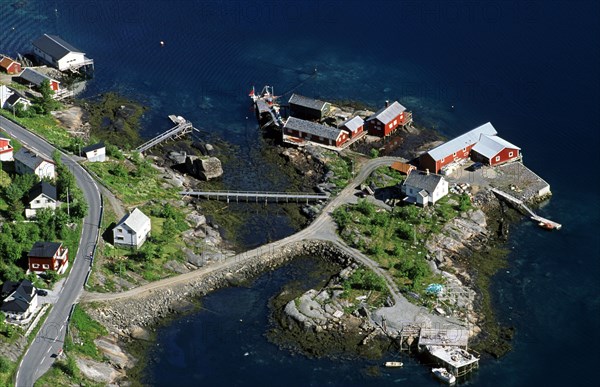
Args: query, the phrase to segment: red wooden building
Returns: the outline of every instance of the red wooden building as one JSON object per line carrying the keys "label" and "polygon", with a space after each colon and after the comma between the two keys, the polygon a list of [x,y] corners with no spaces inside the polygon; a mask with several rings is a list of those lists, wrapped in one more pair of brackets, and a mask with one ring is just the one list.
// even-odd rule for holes
{"label": "red wooden building", "polygon": [[62,274],[68,267],[68,249],[62,246],[62,244],[57,242],[36,242],[33,246],[28,255],[29,270],[36,273],[42,273],[48,270],[56,271],[58,274]]}
{"label": "red wooden building", "polygon": [[350,138],[355,138],[360,135],[363,131],[364,127],[364,121],[360,116],[355,116],[346,121],[340,125],[340,129],[344,130],[349,134]]}
{"label": "red wooden building", "polygon": [[8,57],[3,57],[0,61],[0,69],[1,69],[5,72],[12,75],[20,73],[22,71],[21,64],[18,62]]}
{"label": "red wooden building", "polygon": [[482,135],[478,143],[473,148],[471,152],[471,158],[476,161],[479,161],[491,166],[498,165],[507,162],[516,160],[521,157],[520,152],[521,149],[515,145],[495,135]]}
{"label": "red wooden building", "polygon": [[284,136],[289,136],[297,139],[304,140],[326,145],[338,147],[342,146],[349,138],[349,134],[345,131],[340,129],[327,126],[309,121],[303,120],[293,117],[289,117],[283,128],[283,132]]}
{"label": "red wooden building", "polygon": [[25,83],[29,83],[39,87],[44,80],[48,80],[51,89],[56,92],[59,91],[60,86],[60,82],[54,79],[53,79],[46,75],[34,70],[30,68],[25,68],[20,75],[20,77]]}
{"label": "red wooden building", "polygon": [[433,173],[439,173],[444,166],[469,158],[471,150],[479,140],[482,135],[496,135],[497,132],[490,122],[489,122],[444,143],[419,156],[419,169],[424,170],[428,170]]}
{"label": "red wooden building", "polygon": [[396,101],[390,104],[386,101],[386,106],[366,119],[366,126],[369,134],[382,137],[387,136],[395,131],[399,127],[404,126],[412,122],[412,114],[406,111],[406,108]]}

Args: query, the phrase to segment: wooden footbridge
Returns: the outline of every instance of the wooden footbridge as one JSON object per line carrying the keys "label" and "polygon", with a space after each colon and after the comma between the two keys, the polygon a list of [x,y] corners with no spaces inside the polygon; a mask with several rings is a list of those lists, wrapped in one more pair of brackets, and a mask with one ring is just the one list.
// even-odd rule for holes
{"label": "wooden footbridge", "polygon": [[528,214],[533,221],[537,222],[541,225],[544,225],[545,228],[556,229],[558,230],[562,228],[561,224],[548,219],[542,217],[538,215],[532,210],[521,200],[509,194],[495,188],[490,188],[490,190],[499,196],[510,202],[514,204]]}
{"label": "wooden footbridge", "polygon": [[280,203],[301,202],[311,202],[325,200],[329,198],[328,194],[293,193],[289,192],[240,191],[182,191],[180,195],[202,197],[206,199],[225,200],[228,204],[230,201],[241,202],[267,203],[270,202]]}
{"label": "wooden footbridge", "polygon": [[135,151],[142,153],[146,151],[152,147],[164,141],[171,139],[177,139],[197,129],[193,127],[192,123],[180,116],[176,117],[172,115],[168,117],[178,125],[161,134],[155,137],[136,148]]}

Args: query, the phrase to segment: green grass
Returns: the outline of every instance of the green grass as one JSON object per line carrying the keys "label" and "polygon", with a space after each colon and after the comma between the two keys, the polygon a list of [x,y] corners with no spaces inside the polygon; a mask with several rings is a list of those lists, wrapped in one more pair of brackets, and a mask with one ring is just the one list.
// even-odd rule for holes
{"label": "green grass", "polygon": [[52,116],[38,116],[30,118],[24,118],[14,117],[12,113],[4,109],[0,109],[0,114],[16,122],[43,137],[52,144],[62,148],[66,148],[70,146],[72,138],[68,132],[58,124],[57,120]]}
{"label": "green grass", "polygon": [[86,378],[82,375],[75,362],[75,359],[71,356],[67,356],[67,358],[56,361],[48,371],[34,383],[34,387],[67,387],[76,386],[99,387],[104,386],[104,384],[95,382]]}
{"label": "green grass", "polygon": [[388,187],[396,185],[401,183],[405,180],[406,176],[402,175],[401,173],[386,166],[382,166],[375,169],[365,183],[368,184],[374,184],[378,188]]}
{"label": "green grass", "polygon": [[338,192],[347,186],[348,182],[352,179],[353,170],[353,163],[351,159],[344,157],[337,153],[332,151],[325,151],[324,153],[328,158],[326,165],[327,169],[333,172],[334,176],[331,181],[337,188]]}
{"label": "green grass", "polygon": [[[94,320],[78,305],[74,309],[69,325],[72,335],[67,335],[65,346],[65,350],[70,352],[77,353],[87,356],[95,360],[102,361],[103,357],[93,341],[101,336],[108,334],[108,331],[100,324]],[[71,337],[77,337],[77,343],[72,341]]]}
{"label": "green grass", "polygon": [[0,355],[0,386],[13,386],[13,375],[16,371],[17,363],[11,361],[4,356]]}

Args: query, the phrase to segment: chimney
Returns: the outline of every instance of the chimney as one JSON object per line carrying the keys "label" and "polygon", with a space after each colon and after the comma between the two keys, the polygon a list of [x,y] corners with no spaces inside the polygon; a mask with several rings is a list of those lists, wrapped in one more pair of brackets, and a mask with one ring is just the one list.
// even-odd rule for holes
{"label": "chimney", "polygon": [[426,171],[426,175],[429,175],[429,170],[427,167]]}
{"label": "chimney", "polygon": [[385,106],[386,108],[389,107],[389,100],[386,100],[385,102]]}

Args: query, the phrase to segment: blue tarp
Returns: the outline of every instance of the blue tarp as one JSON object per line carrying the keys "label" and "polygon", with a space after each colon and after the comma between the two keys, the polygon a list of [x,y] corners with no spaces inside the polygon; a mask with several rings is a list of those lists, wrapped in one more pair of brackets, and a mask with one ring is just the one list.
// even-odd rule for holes
{"label": "blue tarp", "polygon": [[443,285],[439,284],[431,284],[426,288],[426,292],[432,294],[439,294],[443,289]]}

